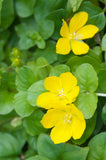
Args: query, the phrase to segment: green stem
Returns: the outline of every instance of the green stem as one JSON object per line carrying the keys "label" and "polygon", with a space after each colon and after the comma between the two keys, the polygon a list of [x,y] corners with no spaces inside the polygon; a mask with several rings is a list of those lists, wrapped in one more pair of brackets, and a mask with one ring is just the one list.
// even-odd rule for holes
{"label": "green stem", "polygon": [[106,97],[106,94],[104,93],[96,93],[96,95],[102,97]]}

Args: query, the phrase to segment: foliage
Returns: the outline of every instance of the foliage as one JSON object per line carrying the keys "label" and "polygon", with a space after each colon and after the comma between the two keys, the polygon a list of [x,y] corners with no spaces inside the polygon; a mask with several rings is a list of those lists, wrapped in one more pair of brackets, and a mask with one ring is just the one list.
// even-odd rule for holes
{"label": "foliage", "polygon": [[[106,160],[106,32],[105,34],[106,22],[106,0],[49,0],[0,0],[0,76],[0,129],[0,160],[61,160]],[[71,72],[76,77],[78,85],[80,89],[78,97],[74,102],[74,105],[83,113],[86,123],[86,128],[81,138],[76,140],[72,138],[66,143],[54,144],[50,137],[50,130],[44,128],[41,123],[42,118],[47,111],[36,103],[38,97],[46,91],[44,84],[46,78],[50,76],[55,76],[59,77],[64,72]],[[62,26],[62,20],[63,18],[68,25],[71,18],[77,13],[82,11],[88,13],[88,20],[86,25],[91,24],[99,28],[99,32],[92,38],[85,40],[85,43],[90,46],[88,53],[81,55],[75,55],[72,50],[66,55],[61,55],[56,53],[56,45],[57,41],[60,37],[60,30]],[[100,96],[105,96],[105,97],[98,97]]]}

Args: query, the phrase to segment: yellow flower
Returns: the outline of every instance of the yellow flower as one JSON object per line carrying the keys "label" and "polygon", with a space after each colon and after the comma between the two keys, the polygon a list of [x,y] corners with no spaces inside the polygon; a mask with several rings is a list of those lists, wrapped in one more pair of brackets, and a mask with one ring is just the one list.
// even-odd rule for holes
{"label": "yellow flower", "polygon": [[87,39],[90,38],[91,38],[97,33],[99,29],[94,25],[85,25],[88,19],[88,14],[85,12],[78,12],[80,13],[76,13],[72,18],[69,23],[69,27],[67,24],[63,19],[63,26],[61,27],[60,34],[63,38],[61,38],[57,41],[56,48],[56,53],[65,55],[69,53],[72,50],[74,54],[79,55],[87,53],[89,49],[89,46],[81,40]]}
{"label": "yellow flower", "polygon": [[61,110],[59,109],[51,109],[47,111],[47,112],[42,119],[41,122],[45,128],[52,128],[50,135],[50,136],[52,140],[55,144],[62,143],[68,141],[72,136],[75,139],[79,139],[82,135],[86,127],[86,124],[82,112],[75,107],[74,104],[70,104],[72,105],[67,105],[66,109]]}
{"label": "yellow flower", "polygon": [[45,87],[48,91],[41,94],[39,96],[37,99],[37,105],[41,107],[46,109],[55,108],[63,108],[67,105],[65,104],[70,104],[75,101],[75,100],[79,93],[79,86],[77,86],[77,80],[73,75],[72,73],[68,72],[64,73],[62,73],[59,77],[53,76],[46,78],[44,84]]}

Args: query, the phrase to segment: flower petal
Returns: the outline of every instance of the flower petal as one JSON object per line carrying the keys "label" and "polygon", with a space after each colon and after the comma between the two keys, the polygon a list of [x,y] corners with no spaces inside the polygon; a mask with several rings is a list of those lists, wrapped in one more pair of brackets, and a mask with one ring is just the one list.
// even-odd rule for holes
{"label": "flower petal", "polygon": [[75,101],[77,96],[78,96],[79,92],[79,86],[75,86],[72,90],[72,91],[67,94],[68,103],[70,104],[71,103]]}
{"label": "flower petal", "polygon": [[72,135],[74,139],[78,139],[81,138],[81,137],[83,134],[86,127],[86,124],[84,118],[83,120],[76,118],[78,117],[73,117],[72,130]]}
{"label": "flower petal", "polygon": [[77,39],[80,40],[91,38],[99,31],[98,27],[97,27],[94,25],[87,25],[83,27],[79,30],[78,31],[76,34]]}
{"label": "flower petal", "polygon": [[51,132],[50,136],[52,140],[55,144],[62,143],[67,141],[71,138],[72,134],[72,124],[70,122],[66,123],[68,122],[64,123],[64,121],[62,121],[62,122],[54,127],[51,131]]}
{"label": "flower petal", "polygon": [[37,97],[37,101],[36,104],[41,107],[46,109],[57,108],[64,108],[64,107],[67,102],[67,101],[64,97],[63,99],[59,96],[55,94],[54,94],[51,92],[46,92],[41,94],[40,94],[38,98]]}
{"label": "flower petal", "polygon": [[55,76],[51,76],[53,77],[49,77],[45,79],[44,85],[46,89],[47,90],[48,90],[54,93],[58,93],[60,89],[61,90],[62,90],[62,86],[60,78]]}
{"label": "flower petal", "polygon": [[86,12],[78,12],[80,13],[76,13],[72,18],[70,21],[69,26],[70,34],[72,34],[77,31],[83,26],[85,25],[88,19],[88,13]]}
{"label": "flower petal", "polygon": [[69,53],[71,51],[70,42],[68,38],[61,38],[57,41],[56,48],[56,53],[65,55]]}
{"label": "flower petal", "polygon": [[74,88],[77,84],[77,80],[73,74],[69,72],[65,72],[67,73],[62,73],[60,76],[61,81],[62,83],[62,87],[64,91],[68,92],[73,89],[73,86]]}
{"label": "flower petal", "polygon": [[47,111],[47,112],[43,117],[41,121],[41,122],[45,128],[51,128],[55,126],[56,124],[56,122],[57,124],[59,120],[60,122],[61,118],[62,120],[65,114],[65,112],[61,110],[55,109],[51,109]]}
{"label": "flower petal", "polygon": [[86,54],[88,52],[89,48],[89,46],[85,43],[83,41],[71,40],[71,45],[73,53],[76,55]]}
{"label": "flower petal", "polygon": [[69,29],[67,24],[66,21],[65,22],[63,18],[62,22],[63,20],[63,26],[61,27],[60,34],[62,36],[65,38],[68,38],[69,36]]}

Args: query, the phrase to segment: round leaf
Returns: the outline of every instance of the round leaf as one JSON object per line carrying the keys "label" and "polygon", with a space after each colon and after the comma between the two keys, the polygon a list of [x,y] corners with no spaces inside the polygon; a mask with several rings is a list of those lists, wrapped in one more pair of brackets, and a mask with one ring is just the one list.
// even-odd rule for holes
{"label": "round leaf", "polygon": [[30,115],[35,109],[35,108],[30,105],[27,100],[27,93],[23,91],[21,91],[15,95],[14,100],[14,104],[15,110],[17,113],[19,115],[23,117],[26,117]]}
{"label": "round leaf", "polygon": [[86,160],[106,160],[106,132],[103,132],[97,135],[91,139],[88,145],[89,147],[88,159]]}
{"label": "round leaf", "polygon": [[24,127],[27,133],[31,135],[31,136],[38,135],[41,133],[46,131],[46,130],[42,125],[40,122],[43,116],[43,112],[39,110],[35,110],[35,112],[30,116],[24,119],[23,124]]}
{"label": "round leaf", "polygon": [[25,160],[51,160],[43,156],[37,155],[32,157],[31,157]]}
{"label": "round leaf", "polygon": [[50,75],[48,76],[58,76],[62,73],[66,72],[70,72],[70,68],[66,65],[64,64],[60,64],[62,65],[58,65],[51,69]]}
{"label": "round leaf", "polygon": [[91,92],[91,93],[95,91],[97,89],[98,85],[98,78],[96,73],[92,66],[89,64],[85,63],[85,64],[80,65],[77,69],[75,73],[75,75],[78,81],[78,86],[80,87],[80,91],[81,93],[84,92],[88,93]]}
{"label": "round leaf", "polygon": [[39,95],[44,92],[46,91],[44,85],[44,81],[42,80],[40,81],[39,81],[31,85],[28,90],[27,99],[30,105],[31,104],[32,106],[36,106],[36,101]]}
{"label": "round leaf", "polygon": [[75,103],[76,107],[78,107],[80,111],[81,110],[83,112],[85,119],[90,119],[93,115],[97,107],[97,101],[98,101],[97,97],[95,93],[88,93],[90,94],[84,93],[80,93],[78,97],[77,98],[76,102]]}
{"label": "round leaf", "polygon": [[23,91],[27,90],[32,83],[36,82],[36,78],[34,73],[30,68],[26,67],[22,67],[18,70],[16,78],[16,85],[18,90],[23,90]]}
{"label": "round leaf", "polygon": [[100,70],[99,75],[98,73],[99,82],[99,86],[103,93],[106,93],[106,69],[102,69],[104,70]]}
{"label": "round leaf", "polygon": [[8,157],[13,155],[17,155],[20,154],[21,150],[19,142],[16,140],[18,139],[16,139],[11,135],[7,133],[0,133],[0,157]]}
{"label": "round leaf", "polygon": [[2,115],[7,114],[12,111],[14,106],[13,105],[13,100],[14,94],[12,93],[7,92],[9,91],[1,91],[0,94],[0,114],[4,114]]}

